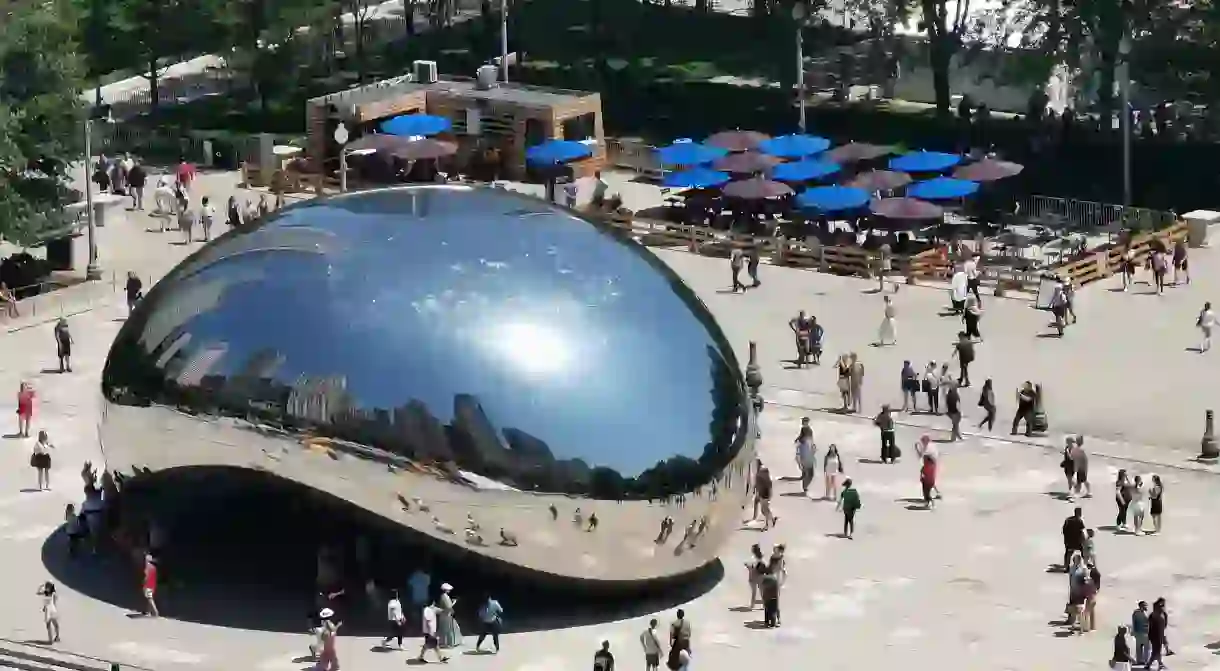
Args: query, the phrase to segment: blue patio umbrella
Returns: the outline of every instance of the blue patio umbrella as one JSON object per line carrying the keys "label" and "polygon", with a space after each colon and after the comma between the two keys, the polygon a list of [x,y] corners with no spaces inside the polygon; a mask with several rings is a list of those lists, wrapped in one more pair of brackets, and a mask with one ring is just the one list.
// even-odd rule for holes
{"label": "blue patio umbrella", "polygon": [[404,114],[382,122],[380,127],[382,132],[393,135],[402,136],[418,136],[429,137],[450,130],[451,126],[450,120],[444,117],[425,114]]}
{"label": "blue patio umbrella", "polygon": [[889,165],[890,169],[895,171],[921,173],[940,172],[955,166],[962,162],[963,157],[959,155],[940,152],[917,151],[919,152],[911,152],[890,160]]}
{"label": "blue patio umbrella", "polygon": [[695,168],[688,170],[668,173],[663,179],[662,186],[676,188],[708,188],[720,186],[730,181],[731,177],[728,173],[704,168]]}
{"label": "blue patio umbrella", "polygon": [[814,155],[827,150],[831,143],[826,138],[808,135],[794,134],[771,138],[760,143],[758,149],[764,153],[783,158],[801,158]]}
{"label": "blue patio umbrella", "polygon": [[799,207],[807,209],[815,209],[826,213],[847,211],[862,208],[868,205],[870,201],[870,194],[863,189],[839,186],[820,186],[805,190],[796,197],[796,202]]}
{"label": "blue patio umbrella", "polygon": [[812,180],[821,178],[838,173],[841,169],[840,165],[830,162],[811,159],[777,165],[771,170],[770,178],[778,181],[795,182]]}
{"label": "blue patio umbrella", "polygon": [[912,184],[907,189],[907,196],[927,200],[949,200],[967,197],[977,192],[980,184],[972,181],[941,177]]}
{"label": "blue patio umbrella", "polygon": [[562,140],[549,140],[529,148],[526,152],[526,159],[528,163],[535,165],[549,165],[560,164],[592,156],[593,148],[581,142]]}
{"label": "blue patio umbrella", "polygon": [[660,163],[665,166],[682,167],[698,166],[711,163],[725,156],[730,152],[724,149],[693,142],[679,142],[656,150],[656,155]]}

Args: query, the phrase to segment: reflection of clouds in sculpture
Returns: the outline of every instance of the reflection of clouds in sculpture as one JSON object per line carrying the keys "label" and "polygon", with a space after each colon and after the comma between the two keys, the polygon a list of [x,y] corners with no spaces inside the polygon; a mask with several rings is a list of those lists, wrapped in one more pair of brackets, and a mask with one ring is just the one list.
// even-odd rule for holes
{"label": "reflection of clouds in sculpture", "polygon": [[570,369],[576,358],[576,352],[572,342],[543,325],[523,322],[505,324],[496,329],[487,342],[498,354],[501,359],[507,361],[529,375],[545,375],[556,374]]}

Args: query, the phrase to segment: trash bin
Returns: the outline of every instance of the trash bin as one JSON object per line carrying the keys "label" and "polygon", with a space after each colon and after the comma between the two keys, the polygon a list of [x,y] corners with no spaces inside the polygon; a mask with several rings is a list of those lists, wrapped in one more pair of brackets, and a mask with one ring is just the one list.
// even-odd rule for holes
{"label": "trash bin", "polygon": [[75,236],[70,235],[62,237],[48,240],[45,244],[47,262],[51,270],[55,270],[64,271],[73,269],[73,240]]}

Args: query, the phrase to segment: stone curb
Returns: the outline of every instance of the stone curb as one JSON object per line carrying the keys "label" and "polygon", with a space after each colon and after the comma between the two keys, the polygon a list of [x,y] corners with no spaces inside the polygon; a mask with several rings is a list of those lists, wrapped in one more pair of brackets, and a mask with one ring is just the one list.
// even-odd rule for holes
{"label": "stone curb", "polygon": [[[1195,458],[1188,458],[1178,463],[1130,456],[1106,450],[1097,450],[1090,447],[1089,454],[1096,457],[1162,468],[1220,476],[1220,464],[1203,462]],[[1036,448],[1055,453],[1060,451],[1063,437],[1075,434],[1057,434],[1041,438],[1025,438],[1017,436],[988,434],[962,430],[963,437],[990,440],[1007,444]],[[859,422],[871,422],[872,417],[859,414],[840,412],[836,410],[777,400],[766,400],[766,404],[848,419]],[[895,419],[895,425],[907,428],[921,429],[946,435],[949,430],[940,426],[933,426],[908,419]],[[829,396],[822,393],[763,386],[765,399],[767,390],[788,396],[800,394],[809,397]],[[1086,437],[1086,445],[1095,446],[1116,445],[1114,441]],[[1162,451],[1177,452],[1169,448],[1154,448]]]}

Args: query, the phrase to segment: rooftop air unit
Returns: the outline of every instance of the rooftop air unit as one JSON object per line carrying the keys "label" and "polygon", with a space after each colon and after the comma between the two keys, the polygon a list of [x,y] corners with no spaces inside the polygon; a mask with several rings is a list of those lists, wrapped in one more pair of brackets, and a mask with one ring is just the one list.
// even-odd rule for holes
{"label": "rooftop air unit", "polygon": [[480,90],[488,90],[493,88],[497,85],[498,79],[498,73],[497,68],[493,65],[484,65],[479,67],[476,73],[476,88]]}
{"label": "rooftop air unit", "polygon": [[438,80],[437,62],[429,60],[416,60],[413,64],[413,73],[415,82],[422,84],[435,84]]}

